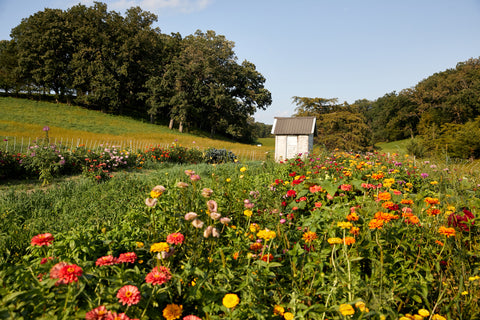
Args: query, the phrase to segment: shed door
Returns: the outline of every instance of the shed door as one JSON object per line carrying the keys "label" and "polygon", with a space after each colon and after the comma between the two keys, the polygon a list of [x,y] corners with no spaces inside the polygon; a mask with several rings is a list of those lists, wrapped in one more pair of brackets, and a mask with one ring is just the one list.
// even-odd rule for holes
{"label": "shed door", "polygon": [[297,153],[298,155],[297,146],[297,136],[289,136],[291,135],[287,136],[287,147],[286,158],[289,159],[296,157]]}

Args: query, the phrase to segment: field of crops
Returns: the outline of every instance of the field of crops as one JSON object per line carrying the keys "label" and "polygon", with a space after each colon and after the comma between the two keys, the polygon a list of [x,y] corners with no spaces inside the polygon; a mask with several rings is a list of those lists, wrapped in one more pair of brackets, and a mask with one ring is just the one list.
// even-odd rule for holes
{"label": "field of crops", "polygon": [[394,154],[320,154],[279,164],[268,162],[235,162],[223,164],[163,164],[149,170],[115,173],[112,178],[100,183],[82,176],[31,190],[5,189],[0,196],[0,263],[0,317],[19,319],[165,319],[471,319],[479,317],[480,255],[478,209],[480,202],[479,177],[433,163]]}

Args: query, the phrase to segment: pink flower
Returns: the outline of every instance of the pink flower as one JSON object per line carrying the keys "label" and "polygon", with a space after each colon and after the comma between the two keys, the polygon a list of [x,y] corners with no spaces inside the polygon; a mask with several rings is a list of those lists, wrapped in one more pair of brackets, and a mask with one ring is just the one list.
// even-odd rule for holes
{"label": "pink flower", "polygon": [[178,245],[183,243],[184,239],[184,238],[183,234],[179,233],[172,233],[168,235],[166,239],[167,243],[172,244]]}
{"label": "pink flower", "polygon": [[122,305],[133,305],[138,304],[139,300],[140,302],[141,295],[137,287],[132,285],[126,285],[120,289],[117,293],[117,297]]}
{"label": "pink flower", "polygon": [[199,229],[203,227],[204,224],[205,223],[200,220],[195,218],[192,222],[192,224],[195,228]]}
{"label": "pink flower", "polygon": [[107,319],[106,317],[108,312],[105,306],[102,305],[86,313],[85,318],[87,320],[102,320]]}
{"label": "pink flower", "polygon": [[212,212],[217,212],[218,206],[216,202],[217,201],[212,200],[208,200],[210,201],[207,201],[207,206],[209,211]]}
{"label": "pink flower", "polygon": [[187,316],[186,316],[182,319],[185,320],[200,320],[202,319],[194,315],[189,315]]}
{"label": "pink flower", "polygon": [[136,252],[126,252],[128,253],[124,253],[120,254],[118,259],[117,260],[118,263],[133,263],[136,261],[137,257],[138,256],[134,253]]}
{"label": "pink flower", "polygon": [[195,219],[198,215],[194,212],[190,212],[185,215],[185,220],[190,221]]}
{"label": "pink flower", "polygon": [[78,277],[82,275],[83,271],[82,268],[74,264],[69,265],[65,262],[60,262],[53,266],[50,272],[50,279],[60,279],[54,285],[67,284],[78,281]]}
{"label": "pink flower", "polygon": [[109,255],[101,257],[96,260],[96,266],[99,266],[112,265],[117,263],[117,259],[115,258],[111,255]]}
{"label": "pink flower", "polygon": [[192,181],[196,181],[201,180],[201,177],[199,175],[195,174],[194,174],[190,176],[190,180]]}
{"label": "pink flower", "polygon": [[171,279],[171,273],[169,268],[162,266],[158,266],[160,267],[156,267],[149,273],[148,273],[145,279],[146,283],[150,283],[153,285],[160,285],[165,283],[169,280]]}

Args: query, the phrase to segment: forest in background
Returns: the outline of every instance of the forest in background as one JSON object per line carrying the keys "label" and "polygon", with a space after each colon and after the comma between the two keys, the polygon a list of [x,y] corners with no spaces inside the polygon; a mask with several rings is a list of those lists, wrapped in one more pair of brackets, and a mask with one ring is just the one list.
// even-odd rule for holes
{"label": "forest in background", "polygon": [[480,158],[480,60],[472,58],[467,61],[458,63],[455,68],[436,73],[421,81],[413,87],[397,92],[388,93],[374,101],[364,99],[355,101],[353,104],[341,103],[336,99],[301,97],[293,97],[293,101],[297,106],[295,116],[317,116],[317,143],[322,144],[328,149],[338,148],[342,150],[355,151],[374,149],[375,143],[409,139],[407,150],[416,156],[435,155],[441,154],[457,158]]}
{"label": "forest in background", "polygon": [[258,110],[265,110],[271,103],[271,93],[264,87],[265,79],[256,69],[254,64],[246,60],[239,63],[234,51],[234,43],[212,31],[199,31],[183,38],[179,33],[167,35],[151,25],[157,20],[157,16],[138,7],[129,8],[124,15],[108,10],[105,3],[95,2],[93,6],[76,5],[67,10],[47,9],[38,12],[25,19],[11,31],[11,40],[1,40],[0,45],[0,91],[15,96],[22,94],[37,98],[51,95],[57,101],[70,103],[112,114],[130,116],[177,128],[182,132],[191,128],[222,135],[243,142],[254,142],[254,134],[261,125],[255,125],[252,115]]}

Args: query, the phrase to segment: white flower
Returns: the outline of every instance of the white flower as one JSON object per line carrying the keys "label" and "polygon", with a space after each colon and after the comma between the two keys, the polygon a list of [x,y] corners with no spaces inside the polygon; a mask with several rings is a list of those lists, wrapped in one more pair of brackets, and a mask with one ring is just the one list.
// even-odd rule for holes
{"label": "white flower", "polygon": [[200,220],[195,218],[192,222],[192,224],[194,227],[199,229],[203,227],[204,223]]}

